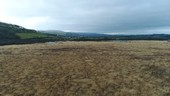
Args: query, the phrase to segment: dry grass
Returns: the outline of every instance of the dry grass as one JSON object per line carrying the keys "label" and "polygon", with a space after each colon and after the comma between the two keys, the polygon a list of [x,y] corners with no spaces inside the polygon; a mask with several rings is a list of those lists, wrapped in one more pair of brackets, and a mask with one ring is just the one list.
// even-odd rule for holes
{"label": "dry grass", "polygon": [[0,96],[66,96],[170,96],[170,42],[158,41],[131,41],[127,42],[61,42],[54,44],[38,44],[22,45],[0,46]]}

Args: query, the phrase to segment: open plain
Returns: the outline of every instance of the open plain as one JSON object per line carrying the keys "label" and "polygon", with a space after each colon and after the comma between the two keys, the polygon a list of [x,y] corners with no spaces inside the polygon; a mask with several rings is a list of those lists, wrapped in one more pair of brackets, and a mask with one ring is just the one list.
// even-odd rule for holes
{"label": "open plain", "polygon": [[18,45],[14,45],[0,46],[0,96],[170,96],[170,42],[164,41],[128,41],[126,42],[68,42],[46,43],[36,44]]}

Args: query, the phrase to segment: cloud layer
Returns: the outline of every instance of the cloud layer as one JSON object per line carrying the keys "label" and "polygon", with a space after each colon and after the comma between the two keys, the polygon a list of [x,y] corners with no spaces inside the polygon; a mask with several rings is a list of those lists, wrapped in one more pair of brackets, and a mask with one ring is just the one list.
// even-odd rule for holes
{"label": "cloud layer", "polygon": [[28,28],[38,29],[42,30],[55,29],[71,31],[86,32],[112,33],[125,34],[136,34],[159,33],[170,33],[170,1],[168,0],[111,0],[0,0],[0,20],[5,22],[18,24]]}

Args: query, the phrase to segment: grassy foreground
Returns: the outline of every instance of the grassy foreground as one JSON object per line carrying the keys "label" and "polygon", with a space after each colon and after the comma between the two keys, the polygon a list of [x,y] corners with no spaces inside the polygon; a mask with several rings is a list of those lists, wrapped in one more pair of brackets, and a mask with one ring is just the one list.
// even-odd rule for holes
{"label": "grassy foreground", "polygon": [[162,41],[130,41],[128,42],[60,42],[53,44],[49,43],[41,44],[18,45],[0,46],[0,96],[55,96],[170,96],[170,42]]}

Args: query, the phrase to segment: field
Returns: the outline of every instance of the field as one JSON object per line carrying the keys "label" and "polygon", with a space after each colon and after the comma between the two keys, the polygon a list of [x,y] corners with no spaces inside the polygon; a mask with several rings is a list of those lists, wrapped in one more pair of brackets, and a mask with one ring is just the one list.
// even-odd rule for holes
{"label": "field", "polygon": [[17,45],[0,46],[0,96],[170,96],[170,42],[164,41],[129,41],[125,42],[68,42],[46,43],[39,44]]}
{"label": "field", "polygon": [[39,38],[47,38],[48,36],[48,35],[40,33],[16,33],[16,35],[20,37],[22,39],[26,39]]}

